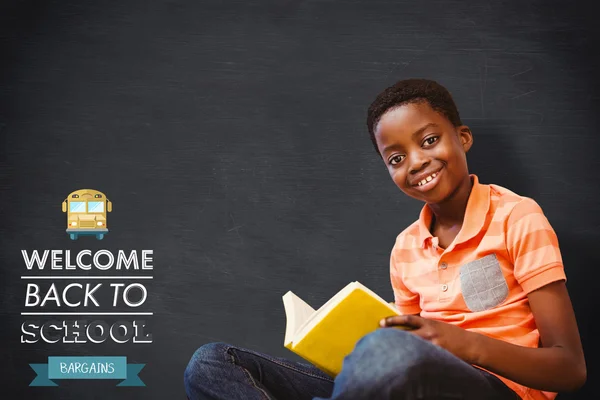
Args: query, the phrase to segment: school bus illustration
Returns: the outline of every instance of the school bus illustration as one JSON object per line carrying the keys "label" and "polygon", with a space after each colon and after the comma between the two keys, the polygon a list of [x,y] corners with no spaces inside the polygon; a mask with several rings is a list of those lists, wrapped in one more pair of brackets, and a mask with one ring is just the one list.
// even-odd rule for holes
{"label": "school bus illustration", "polygon": [[80,235],[95,235],[98,240],[102,240],[105,234],[108,233],[107,220],[107,212],[112,212],[112,204],[101,191],[90,189],[80,189],[69,194],[62,204],[62,211],[67,213],[67,227],[66,231],[72,240],[76,240]]}

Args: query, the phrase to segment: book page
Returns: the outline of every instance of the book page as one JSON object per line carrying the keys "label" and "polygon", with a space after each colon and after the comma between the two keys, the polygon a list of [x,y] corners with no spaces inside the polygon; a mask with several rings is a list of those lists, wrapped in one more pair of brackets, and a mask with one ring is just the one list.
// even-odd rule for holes
{"label": "book page", "polygon": [[290,291],[283,296],[284,308],[286,315],[286,327],[284,344],[291,342],[295,333],[299,330],[301,326],[315,314],[315,310],[309,305],[291,291]]}

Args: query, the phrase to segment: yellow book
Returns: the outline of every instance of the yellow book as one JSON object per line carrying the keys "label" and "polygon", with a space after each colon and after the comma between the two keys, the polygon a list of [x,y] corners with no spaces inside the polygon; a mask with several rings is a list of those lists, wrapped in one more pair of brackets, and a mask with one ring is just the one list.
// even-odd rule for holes
{"label": "yellow book", "polygon": [[387,302],[359,282],[351,282],[317,310],[314,309],[291,291],[287,292],[283,297],[286,320],[284,346],[308,361],[334,378],[341,370],[344,358],[352,352],[359,339],[379,328],[379,321],[383,318],[400,314],[392,303]]}

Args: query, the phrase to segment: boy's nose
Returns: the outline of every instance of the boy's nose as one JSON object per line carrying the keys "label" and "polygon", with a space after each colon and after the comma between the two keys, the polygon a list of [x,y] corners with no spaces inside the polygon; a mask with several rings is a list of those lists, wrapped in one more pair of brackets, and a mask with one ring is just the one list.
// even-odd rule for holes
{"label": "boy's nose", "polygon": [[415,174],[421,171],[429,165],[431,160],[422,153],[417,153],[410,158],[410,168],[409,170],[411,174]]}

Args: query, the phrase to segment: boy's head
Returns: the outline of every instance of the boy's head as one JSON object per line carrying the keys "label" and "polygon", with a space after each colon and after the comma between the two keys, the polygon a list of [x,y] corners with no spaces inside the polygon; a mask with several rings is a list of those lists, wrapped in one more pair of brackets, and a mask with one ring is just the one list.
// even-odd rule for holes
{"label": "boy's head", "polygon": [[448,90],[434,81],[423,79],[409,79],[400,81],[380,93],[368,109],[367,124],[372,141],[378,154],[382,157],[395,184],[407,195],[430,204],[440,203],[452,196],[461,185],[468,181],[469,174],[466,159],[466,153],[472,145],[472,134],[467,126],[462,125],[457,108]]}

